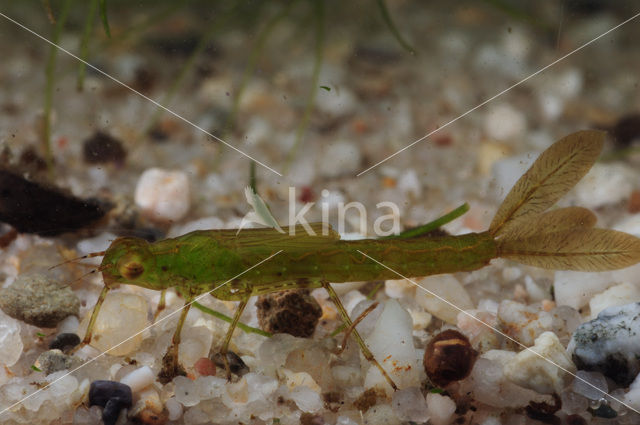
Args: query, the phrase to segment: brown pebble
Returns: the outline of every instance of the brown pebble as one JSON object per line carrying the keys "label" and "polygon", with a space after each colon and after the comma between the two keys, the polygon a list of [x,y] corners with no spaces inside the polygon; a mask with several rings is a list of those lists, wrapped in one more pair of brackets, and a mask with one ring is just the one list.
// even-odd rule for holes
{"label": "brown pebble", "polygon": [[194,365],[194,368],[200,376],[216,376],[216,366],[213,361],[208,358],[204,357],[197,360]]}
{"label": "brown pebble", "polygon": [[375,387],[366,390],[355,400],[353,404],[355,408],[364,413],[365,412],[372,407],[375,406],[379,398],[384,400],[386,397],[386,393],[381,388]]}
{"label": "brown pebble", "polygon": [[324,425],[325,421],[323,417],[319,415],[315,415],[310,413],[304,412],[300,417],[300,424],[303,425]]}
{"label": "brown pebble", "polygon": [[263,330],[272,333],[286,333],[298,337],[310,337],[314,332],[319,319],[322,315],[322,309],[314,298],[309,294],[309,290],[305,289],[298,289],[272,293],[260,296],[256,302],[259,323]]}
{"label": "brown pebble", "polygon": [[448,329],[433,337],[427,346],[425,353],[423,362],[427,376],[434,384],[444,387],[454,381],[462,380],[470,374],[478,354],[472,347],[467,337],[457,331],[452,329]]}
{"label": "brown pebble", "polygon": [[631,192],[631,193],[628,204],[628,212],[632,214],[639,213],[640,211],[640,190],[635,190]]}

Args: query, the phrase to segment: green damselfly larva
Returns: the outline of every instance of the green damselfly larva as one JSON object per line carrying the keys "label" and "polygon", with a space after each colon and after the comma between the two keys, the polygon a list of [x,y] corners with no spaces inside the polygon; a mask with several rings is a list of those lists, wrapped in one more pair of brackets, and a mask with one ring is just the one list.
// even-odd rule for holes
{"label": "green damselfly larva", "polygon": [[[180,334],[189,308],[195,297],[208,292],[217,299],[240,302],[220,349],[224,359],[237,321],[251,296],[297,288],[324,288],[367,359],[375,365],[392,388],[398,388],[387,371],[374,357],[357,331],[330,283],[395,279],[400,275],[411,277],[476,270],[488,265],[492,259],[505,258],[524,264],[548,269],[590,271],[594,272],[623,268],[640,262],[640,239],[618,231],[595,228],[596,217],[589,210],[578,207],[549,209],[586,174],[598,157],[603,145],[604,133],[597,131],[581,131],[565,137],[548,148],[516,183],[499,208],[487,231],[456,236],[432,236],[419,232],[378,239],[342,240],[334,230],[323,231],[321,223],[314,226],[315,235],[309,234],[301,227],[293,235],[286,226],[283,233],[273,228],[260,229],[195,231],[179,237],[152,243],[133,237],[122,237],[113,241],[104,254],[99,270],[104,278],[104,287],[93,310],[83,343],[90,343],[95,322],[108,290],[119,284],[135,285],[161,291],[172,287],[184,297],[185,305],[164,360],[160,375],[165,382],[184,372],[178,357]],[[253,266],[268,258],[258,267]]]}

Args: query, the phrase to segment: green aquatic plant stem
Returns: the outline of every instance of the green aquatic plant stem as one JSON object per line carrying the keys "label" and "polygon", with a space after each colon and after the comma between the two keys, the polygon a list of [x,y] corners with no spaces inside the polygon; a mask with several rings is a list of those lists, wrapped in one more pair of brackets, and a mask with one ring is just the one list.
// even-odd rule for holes
{"label": "green aquatic plant stem", "polygon": [[111,34],[107,13],[107,0],[99,0],[100,4],[100,13],[101,21],[102,21],[105,32],[108,38],[111,38]]}
{"label": "green aquatic plant stem", "polygon": [[256,40],[251,50],[247,64],[242,74],[237,88],[234,93],[231,111],[223,128],[223,134],[225,137],[232,128],[235,123],[237,116],[242,95],[250,78],[254,72],[259,58],[270,35],[280,21],[287,16],[296,0],[291,0],[281,10],[268,21],[258,35]]}
{"label": "green aquatic plant stem", "polygon": [[302,142],[302,139],[307,128],[314,106],[319,83],[320,72],[323,60],[323,56],[325,33],[325,12],[323,0],[317,0],[314,2],[315,38],[316,42],[315,45],[314,64],[310,88],[304,112],[296,131],[295,141],[287,157],[284,168],[284,174],[287,174],[296,156]]}
{"label": "green aquatic plant stem", "polygon": [[57,46],[73,0],[65,0],[63,4],[61,12],[56,22],[52,38],[52,44],[49,50],[49,56],[45,70],[46,80],[43,125],[43,137],[42,142],[49,178],[53,179],[54,174],[53,163],[53,154],[51,142],[51,114],[53,102],[53,95],[55,80],[55,73],[56,61],[58,50]]}
{"label": "green aquatic plant stem", "polygon": [[417,54],[416,53],[415,49],[404,39],[398,30],[393,21],[384,0],[376,0],[377,5],[380,12],[385,23],[388,27],[394,37],[403,48],[408,52],[413,55]]}
{"label": "green aquatic plant stem", "polygon": [[[193,68],[199,56],[203,52],[214,36],[226,23],[231,17],[238,4],[237,0],[229,11],[220,19],[215,19],[209,28],[200,39],[188,58],[183,65],[177,76],[159,103],[168,107],[178,91],[182,86],[186,77]],[[149,123],[142,133],[145,134],[156,125],[165,112],[165,110],[158,107],[152,116]]]}
{"label": "green aquatic plant stem", "polygon": [[403,231],[397,235],[391,235],[379,238],[380,239],[403,239],[423,236],[458,218],[467,212],[470,208],[468,203],[465,203],[448,213],[424,225]]}
{"label": "green aquatic plant stem", "polygon": [[[233,319],[228,316],[215,310],[209,308],[197,302],[193,302],[193,306],[198,309],[205,313],[213,316],[228,323],[232,323]],[[271,338],[272,334],[263,330],[249,326],[243,323],[237,322],[237,327],[247,333],[252,333]]]}
{"label": "green aquatic plant stem", "polygon": [[84,60],[79,63],[77,86],[78,91],[84,91],[84,81],[86,73],[86,65],[84,61],[87,61],[88,57],[88,48],[93,26],[95,15],[98,8],[98,4],[99,0],[90,0],[89,9],[85,23],[80,48],[80,58]]}

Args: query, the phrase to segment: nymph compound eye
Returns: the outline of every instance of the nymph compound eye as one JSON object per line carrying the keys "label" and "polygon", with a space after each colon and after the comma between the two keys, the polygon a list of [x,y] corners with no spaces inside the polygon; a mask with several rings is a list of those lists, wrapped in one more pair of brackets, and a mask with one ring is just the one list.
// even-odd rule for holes
{"label": "nymph compound eye", "polygon": [[139,277],[144,271],[144,266],[140,262],[133,260],[128,260],[122,259],[124,260],[119,261],[118,268],[120,275],[129,280],[133,280]]}

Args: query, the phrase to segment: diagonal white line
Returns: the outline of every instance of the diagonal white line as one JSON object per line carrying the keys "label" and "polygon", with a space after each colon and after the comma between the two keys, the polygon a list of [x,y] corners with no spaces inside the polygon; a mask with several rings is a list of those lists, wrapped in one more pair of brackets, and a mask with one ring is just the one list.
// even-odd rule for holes
{"label": "diagonal white line", "polygon": [[31,29],[1,12],[0,15],[4,18],[56,48],[84,64],[99,73],[115,82],[167,112],[177,118],[193,127],[212,138],[223,144],[267,169],[282,177],[282,174],[258,160],[204,129],[193,122],[173,111],[147,96],[131,87],[125,83],[102,70],[82,59],[68,50],[53,42]]}
{"label": "diagonal white line", "polygon": [[589,41],[585,43],[559,58],[535,72],[491,97],[441,126],[418,139],[361,172],[356,175],[358,177],[399,154],[457,121],[518,86],[539,74],[577,52],[581,50],[608,34],[640,16],[640,12]]}
{"label": "diagonal white line", "polygon": [[431,291],[425,288],[424,288],[414,281],[389,267],[370,256],[360,250],[356,250],[364,256],[397,275],[413,284],[413,285],[464,314],[476,321],[489,328],[503,337],[515,343],[524,349],[529,351],[551,364],[598,391],[607,397],[623,405],[629,409],[639,414],[640,412],[631,406],[604,391],[570,371],[548,358],[542,355],[531,348],[525,345],[484,321],[476,317],[470,313],[460,308],[454,304]]}
{"label": "diagonal white line", "polygon": [[43,391],[62,379],[89,364],[102,357],[107,353],[146,331],[156,325],[164,321],[178,313],[188,306],[215,291],[230,282],[264,263],[282,252],[284,250],[280,250],[257,263],[211,290],[200,295],[184,305],[180,308],[168,314],[164,317],[156,321],[152,324],[139,331],[115,345],[104,351],[77,367],[71,370],[67,373],[56,379],[25,397],[0,411],[0,415],[7,411],[12,409],[26,400]]}

